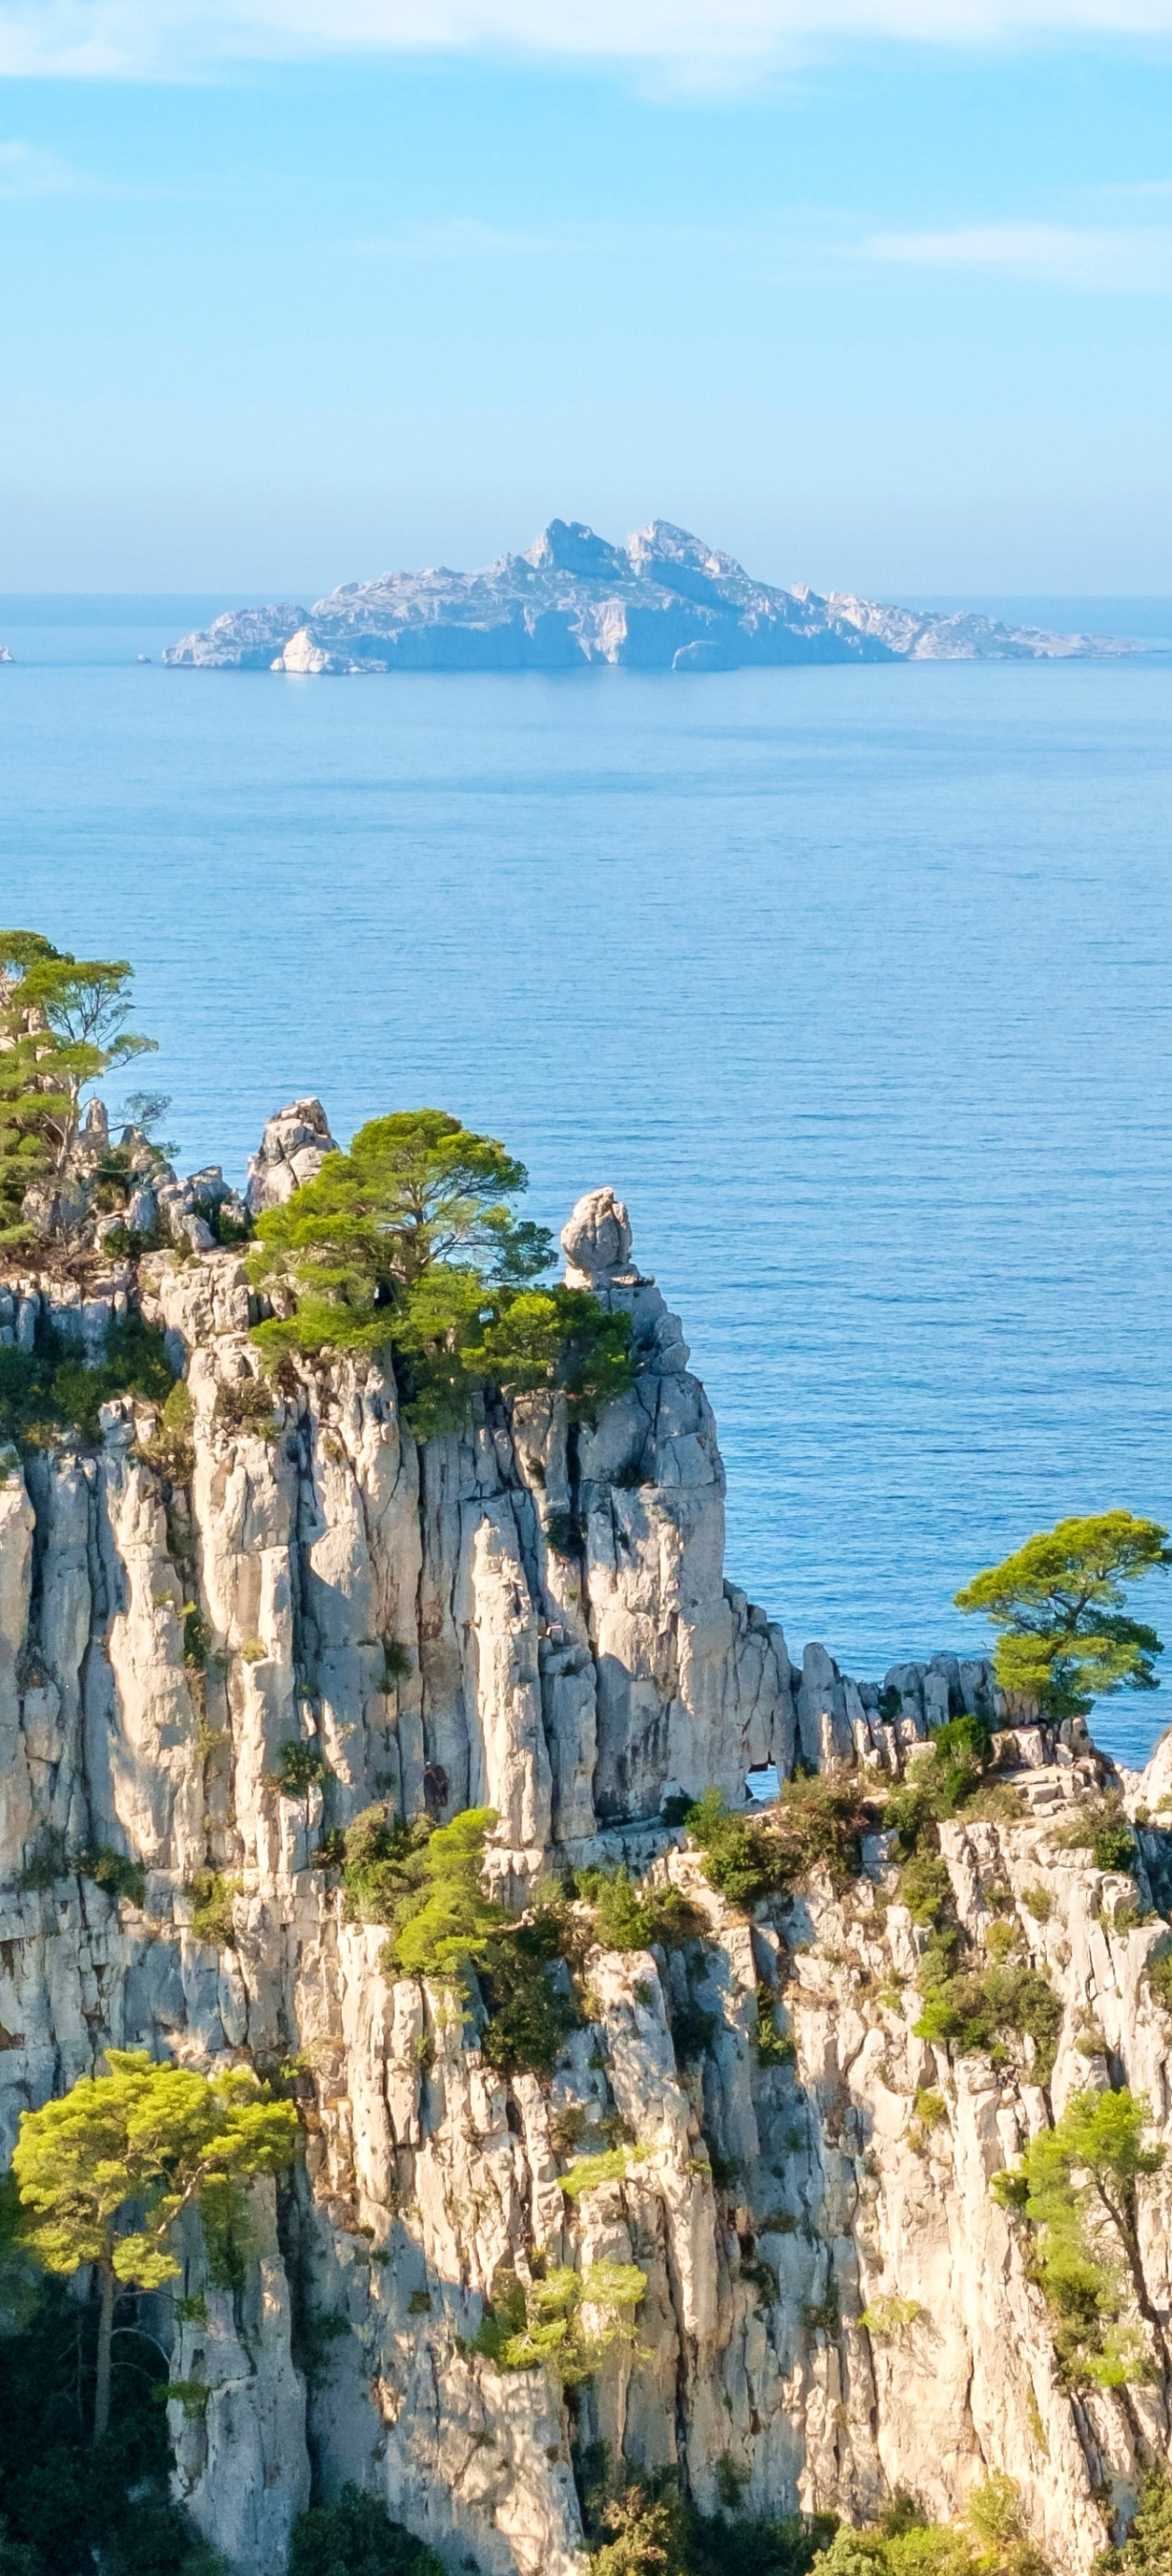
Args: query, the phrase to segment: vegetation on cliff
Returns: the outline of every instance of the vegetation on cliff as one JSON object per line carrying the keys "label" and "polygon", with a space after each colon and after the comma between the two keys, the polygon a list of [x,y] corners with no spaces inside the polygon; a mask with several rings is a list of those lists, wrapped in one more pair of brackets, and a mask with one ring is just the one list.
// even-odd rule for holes
{"label": "vegetation on cliff", "polygon": [[701,1850],[705,1877],[729,1902],[750,1906],[769,1895],[793,1889],[815,1866],[825,1866],[836,1889],[843,1887],[860,1866],[860,1836],[878,1821],[868,1808],[866,1787],[853,1775],[798,1775],[782,1783],[776,1805],[763,1817],[732,1812],[718,1790],[710,1788],[687,1810],[683,1823]]}
{"label": "vegetation on cliff", "polygon": [[319,1176],[260,1218],[249,1268],[256,1286],[292,1290],[297,1311],[258,1326],[253,1337],[267,1360],[332,1347],[394,1353],[408,1425],[421,1438],[461,1426],[477,1385],[491,1382],[511,1394],[557,1387],[576,1410],[593,1411],[630,1383],[630,1318],[608,1312],[587,1292],[532,1284],[551,1266],[554,1246],[546,1228],[517,1218],[511,1204],[528,1184],[525,1169],[498,1141],[469,1131],[447,1113],[424,1109],[378,1118],[357,1131],[348,1153],[326,1154]]}
{"label": "vegetation on cliff", "polygon": [[0,931],[0,1247],[25,1250],[38,1231],[24,1204],[29,1191],[59,1181],[77,1141],[83,1092],[108,1072],[154,1049],[157,1042],[130,1031],[132,969],[127,961],[79,960],[34,931]]}
{"label": "vegetation on cliff", "polygon": [[1008,2209],[1020,2212],[1032,2230],[1029,2262],[1051,2309],[1055,2348],[1064,2385],[1112,2388],[1154,2377],[1149,2337],[1163,2369],[1169,2365],[1162,2328],[1148,2296],[1141,2257],[1137,2207],[1137,2182],[1160,2171],[1167,2159],[1164,2146],[1143,2144],[1152,2119],[1148,2101],[1124,2088],[1116,2092],[1082,2091],[1073,2096],[1054,2125],[1031,2139],[1018,2167],[993,2177],[993,2195]]}
{"label": "vegetation on cliff", "polygon": [[191,2205],[199,2209],[212,2262],[230,2279],[239,2268],[246,2236],[245,2181],[287,2168],[294,2151],[297,2117],[290,2104],[271,2100],[248,2068],[233,2068],[209,2080],[195,2069],[151,2061],[145,2051],[108,2051],[109,2075],[80,2079],[66,2095],[22,2115],[12,2163],[20,2204],[19,2237],[48,2271],[69,2278],[88,2265],[96,2275],[99,2297],[92,2436],[99,2444],[109,2428],[113,2337],[116,2305],[126,2291],[159,2289],[182,2275],[172,2241],[174,2224]]}
{"label": "vegetation on cliff", "polygon": [[1145,1691],[1158,1687],[1152,1661],[1163,1649],[1156,1630],[1125,1615],[1127,1588],[1152,1570],[1172,1564],[1165,1527],[1122,1510],[1061,1521],[1052,1531],[1035,1535],[999,1565],[981,1572],[954,1597],[962,1612],[983,1614],[996,1633],[994,1664],[998,1685],[1011,1699],[1055,1722],[1089,1713],[1094,1699],[1126,1688]]}

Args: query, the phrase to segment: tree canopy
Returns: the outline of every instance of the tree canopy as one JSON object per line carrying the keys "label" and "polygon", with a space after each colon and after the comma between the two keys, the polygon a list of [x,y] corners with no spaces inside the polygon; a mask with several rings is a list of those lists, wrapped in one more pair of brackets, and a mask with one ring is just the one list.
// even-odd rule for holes
{"label": "tree canopy", "polygon": [[77,1138],[83,1092],[111,1070],[155,1049],[157,1042],[130,1031],[132,969],[127,961],[81,960],[57,949],[38,932],[0,930],[0,1246],[24,1242],[30,1230],[21,1208],[29,1186],[62,1172]]}
{"label": "tree canopy", "polygon": [[993,2195],[1006,2207],[1019,2209],[1038,2230],[1037,2275],[1055,2316],[1057,2353],[1068,2384],[1119,2385],[1151,2375],[1138,2333],[1118,2321],[1128,2294],[1152,2329],[1166,2367],[1162,2330],[1148,2298],[1140,2252],[1136,2207],[1136,2182],[1161,2170],[1167,2157],[1164,2146],[1143,2144],[1152,2119],[1148,2101],[1124,2088],[1117,2092],[1080,2091],[1071,2097],[1055,2126],[1030,2139],[1019,2167],[993,2177]]}
{"label": "tree canopy", "polygon": [[477,1382],[491,1381],[511,1393],[559,1385],[574,1406],[605,1402],[629,1384],[630,1317],[608,1313],[586,1292],[532,1285],[554,1258],[548,1229],[516,1217],[512,1203],[528,1184],[525,1169],[497,1140],[470,1132],[448,1113],[424,1108],[375,1119],[356,1132],[348,1152],[327,1154],[318,1177],[260,1218],[248,1269],[256,1286],[292,1288],[297,1313],[260,1324],[253,1336],[266,1356],[333,1347],[395,1352],[402,1373],[409,1426],[421,1437],[460,1426]]}
{"label": "tree canopy", "polygon": [[1167,1530],[1156,1522],[1115,1511],[1061,1521],[1052,1531],[1036,1535],[999,1565],[981,1572],[955,1596],[957,1608],[969,1614],[983,1613],[995,1631],[994,1670],[1001,1689],[1027,1701],[1052,1720],[1088,1713],[1095,1698],[1126,1688],[1149,1691],[1159,1686],[1152,1660],[1163,1651],[1157,1631],[1125,1614],[1126,1588],[1155,1568],[1172,1564]]}
{"label": "tree canopy", "polygon": [[234,2068],[210,2079],[194,2069],[152,2061],[145,2051],[107,2051],[110,2074],[81,2079],[68,2094],[22,2116],[12,2162],[22,2206],[21,2236],[48,2271],[69,2276],[85,2264],[96,2267],[102,2297],[93,2437],[100,2441],[109,2418],[110,2348],[115,2301],[121,2289],[156,2290],[182,2273],[170,2239],[175,2220],[194,2203],[211,2233],[223,2239],[239,2221],[241,2185],[252,2177],[280,2172],[293,2160],[297,2117],[291,2104],[271,2100],[248,2068]]}

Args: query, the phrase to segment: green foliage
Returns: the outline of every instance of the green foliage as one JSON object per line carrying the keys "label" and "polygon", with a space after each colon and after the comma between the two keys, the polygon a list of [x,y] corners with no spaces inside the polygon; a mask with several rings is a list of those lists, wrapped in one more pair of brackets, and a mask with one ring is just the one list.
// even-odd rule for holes
{"label": "green foliage", "polygon": [[548,1511],[542,1523],[542,1530],[547,1545],[553,1554],[568,1559],[580,1552],[584,1542],[584,1533],[580,1517],[574,1510],[554,1508]]}
{"label": "green foliage", "polygon": [[1130,1872],[1137,1856],[1136,1838],[1124,1813],[1119,1793],[1108,1792],[1088,1802],[1076,1813],[1075,1820],[1054,1837],[1060,1847],[1089,1849],[1096,1868],[1106,1871]]}
{"label": "green foliage", "polygon": [[80,961],[34,932],[0,931],[0,1247],[27,1246],[31,1229],[21,1210],[29,1186],[61,1174],[77,1137],[82,1093],[111,1069],[155,1048],[155,1042],[129,1032],[131,969],[127,961]]}
{"label": "green foliage", "polygon": [[1128,2292],[1152,2323],[1139,2253],[1136,2205],[1137,2180],[1161,2171],[1167,2151],[1161,2146],[1145,2147],[1142,2142],[1151,2118],[1149,2103],[1125,2090],[1101,2094],[1087,2089],[1072,2096],[1056,2125],[1030,2140],[1018,2168],[993,2177],[992,2194],[1004,2207],[1020,2210],[1035,2229],[1034,2270],[1051,2309],[1056,2352],[1065,2385],[1113,2387],[1150,2378],[1152,2369],[1138,2333],[1120,2320]]}
{"label": "green foliage", "polygon": [[568,2200],[577,2201],[585,2194],[625,2179],[633,2163],[644,2161],[651,2150],[622,2144],[575,2160],[567,2173],[559,2178],[560,2188]]}
{"label": "green foliage", "polygon": [[1022,1901],[1032,1918],[1040,1924],[1044,1924],[1050,1919],[1053,1908],[1053,1901],[1049,1893],[1044,1887],[1037,1885],[1023,1891]]}
{"label": "green foliage", "polygon": [[490,1940],[508,1920],[505,1909],[485,1895],[482,1883],[484,1842],[497,1820],[493,1809],[469,1809],[435,1831],[419,1846],[416,1883],[394,1899],[393,1934],[380,1959],[386,1976],[415,1976],[464,1983],[469,1967],[484,1960]]}
{"label": "green foliage", "polygon": [[246,1376],[220,1384],[217,1390],[213,1414],[215,1425],[228,1430],[247,1431],[272,1443],[282,1436],[283,1424],[274,1407],[272,1386],[262,1377]]}
{"label": "green foliage", "polygon": [[79,1345],[42,1321],[38,1325],[34,1349],[30,1353],[14,1348],[0,1349],[0,1441],[20,1448],[51,1446],[69,1432],[92,1444],[100,1438],[100,1407],[117,1397],[131,1394],[162,1405],[176,1384],[161,1334],[133,1316],[109,1329],[102,1360],[97,1367],[85,1367]]}
{"label": "green foliage", "polygon": [[714,2037],[718,2017],[702,2009],[690,1995],[684,2004],[673,2007],[671,2015],[671,2034],[677,2062],[685,2064],[701,2058]]}
{"label": "green foliage", "polygon": [[1123,2544],[1103,2552],[1095,2562],[1095,2576],[1168,2576],[1172,2565],[1172,2486],[1165,2468],[1154,2468],[1141,2483],[1137,2509]]}
{"label": "green foliage", "polygon": [[815,2562],[818,2576],[1049,2576],[1045,2561],[1027,2538],[1018,2492],[1009,2479],[995,2474],[969,2497],[965,2524],[958,2526],[928,2525],[912,2499],[897,2495],[880,2524],[856,2530],[841,2525],[831,2545]]}
{"label": "green foliage", "polygon": [[975,1713],[968,1713],[941,1726],[930,1739],[930,1749],[916,1754],[906,1781],[889,1795],[884,1810],[884,1827],[896,1834],[898,1853],[906,1861],[923,1848],[936,1848],[926,1837],[929,1826],[952,1818],[980,1790],[992,1753],[992,1739],[985,1721]]}
{"label": "green foliage", "polygon": [[227,2576],[222,2564],[169,2494],[170,2449],[164,2408],[156,2399],[167,2389],[166,2364],[153,2341],[128,2324],[119,2332],[112,2351],[112,2402],[109,2429],[97,2446],[91,2441],[99,2320],[99,2301],[78,2299],[64,2284],[39,2273],[37,2293],[14,2326],[0,2328],[0,2369],[5,2393],[0,2415],[0,2488],[3,2516],[0,2561],[5,2576],[78,2576],[78,2569],[100,2568],[102,2576]]}
{"label": "green foliage", "polygon": [[557,1965],[577,1952],[566,1901],[559,1891],[540,1892],[526,1919],[498,1932],[487,1944],[477,1975],[489,2016],[482,2038],[482,2052],[489,2063],[507,2075],[521,2070],[548,2075],[554,2071],[570,2031],[580,2026],[581,2016],[572,1990],[565,1992],[565,1978],[557,1979]]}
{"label": "green foliage", "polygon": [[524,1168],[495,1140],[474,1134],[445,1113],[422,1109],[372,1121],[356,1133],[349,1153],[327,1155],[318,1178],[260,1219],[249,1273],[259,1286],[277,1280],[293,1286],[297,1315],[258,1326],[254,1338],[267,1360],[286,1351],[314,1352],[326,1345],[396,1354],[409,1426],[420,1439],[462,1426],[477,1386],[490,1382],[512,1395],[542,1387],[560,1387],[573,1409],[590,1412],[624,1391],[631,1379],[629,1316],[608,1313],[586,1292],[530,1286],[553,1258],[547,1230],[516,1218],[509,1203],[528,1185]]}
{"label": "green foliage", "polygon": [[900,1871],[898,1886],[899,1898],[918,1924],[935,1926],[940,1922],[951,1899],[951,1880],[947,1865],[938,1852],[923,1847],[915,1851]]}
{"label": "green foliage", "polygon": [[207,2226],[231,2233],[241,2205],[241,2184],[255,2176],[280,2172],[292,2161],[297,2118],[290,2104],[272,2101],[248,2069],[237,2066],[209,2080],[194,2069],[152,2062],[145,2051],[107,2051],[108,2076],[80,2079],[66,2096],[22,2115],[12,2162],[22,2205],[22,2236],[48,2270],[69,2277],[83,2265],[95,2266],[103,2291],[94,2434],[100,2440],[108,2421],[113,2306],[120,2289],[159,2289],[180,2275],[181,2267],[169,2241],[172,2226],[186,2205],[198,2205]]}
{"label": "green foliage", "polygon": [[686,1813],[686,1827],[703,1852],[705,1877],[731,1902],[751,1906],[769,1894],[794,1888],[815,1866],[825,1865],[836,1888],[841,1889],[859,1868],[859,1838],[870,1820],[858,1785],[853,1779],[821,1775],[793,1778],[782,1785],[777,1804],[765,1818],[730,1811],[719,1791],[710,1787]]}
{"label": "green foliage", "polygon": [[211,1866],[196,1871],[184,1891],[194,1904],[191,1929],[196,1938],[220,1949],[232,1948],[236,1945],[232,1898],[243,1891],[243,1881],[238,1878],[229,1879]]}
{"label": "green foliage", "polygon": [[[303,1799],[307,1804],[314,1788],[323,1788],[331,1776],[325,1760],[318,1747],[300,1738],[286,1739],[277,1750],[277,1782],[282,1796]],[[243,1651],[247,1657],[247,1646]]]}
{"label": "green foliage", "polygon": [[915,2096],[914,2107],[914,2117],[923,2129],[928,2130],[947,2121],[947,2108],[944,2098],[938,2090],[927,2088],[918,2088]]}
{"label": "green foliage", "polygon": [[49,1891],[62,1877],[75,1874],[88,1877],[115,1900],[124,1898],[141,1908],[145,1900],[145,1866],[105,1845],[69,1846],[62,1831],[49,1827],[20,1874],[21,1888],[37,1891]]}
{"label": "green foliage", "polygon": [[891,2295],[873,2300],[862,2312],[858,2323],[875,2339],[888,2340],[897,2338],[909,2329],[923,2313],[921,2303],[914,2299]]}
{"label": "green foliage", "polygon": [[1172,2017],[1172,1949],[1148,1958],[1144,1972],[1146,1982],[1156,2002],[1165,2013]]}
{"label": "green foliage", "polygon": [[143,1456],[149,1464],[177,1485],[189,1482],[194,1467],[193,1419],[194,1413],[190,1390],[182,1378],[175,1381],[165,1399],[156,1430],[143,1449]]}
{"label": "green foliage", "polygon": [[286,2576],[445,2576],[441,2562],[430,2547],[389,2516],[382,2502],[349,2483],[331,2506],[316,2506],[299,2516],[294,2524]]}
{"label": "green foliage", "polygon": [[597,1939],[603,1949],[624,1952],[644,1950],[657,1945],[665,1948],[680,1947],[708,1931],[706,1920],[677,1887],[644,1881],[633,1883],[624,1864],[615,1869],[589,1868],[577,1871],[574,1882],[579,1896],[592,1908]]}
{"label": "green foliage", "polygon": [[562,2387],[577,2387],[594,2376],[607,2352],[618,2342],[633,2344],[637,2337],[632,2315],[646,2294],[647,2277],[638,2266],[599,2261],[582,2273],[560,2266],[525,2285],[510,2269],[500,2271],[493,2284],[493,2298],[471,2347],[504,2372],[548,2368]]}
{"label": "green foliage", "polygon": [[751,2472],[735,2460],[732,2454],[726,2451],[717,2460],[714,2473],[719,2500],[726,2510],[734,2511],[738,2509],[745,2491],[751,2481]]}
{"label": "green foliage", "polygon": [[1041,1971],[1019,1962],[993,1961],[981,1968],[966,1964],[957,1934],[936,1934],[920,1962],[920,1979],[923,2007],[914,2035],[938,2044],[954,2043],[961,2055],[987,2053],[995,2064],[1004,2063],[1010,2042],[1028,2036],[1034,2041],[1033,2079],[1044,2084],[1052,2071],[1062,2019],[1062,2004]]}
{"label": "green foliage", "polygon": [[792,2035],[777,2028],[777,1998],[774,1989],[765,1983],[758,1983],[756,1994],[755,2052],[758,2063],[765,2068],[791,2066],[797,2057]]}
{"label": "green foliage", "polygon": [[1152,1659],[1163,1650],[1155,1630],[1124,1615],[1127,1586],[1172,1560],[1163,1526],[1117,1510],[1060,1522],[1053,1531],[1034,1536],[1002,1563],[981,1573],[955,1597],[963,1612],[983,1613],[997,1633],[993,1665],[1001,1688],[1032,1703],[1051,1721],[1088,1713],[1095,1698],[1126,1688],[1146,1690],[1158,1687]]}
{"label": "green foliage", "polygon": [[[677,2475],[670,2470],[636,2473],[622,2463],[622,2482],[597,2498],[586,2496],[592,2576],[726,2576],[734,2563],[740,2576],[808,2576],[817,2552],[829,2542],[835,2527],[832,2515],[751,2518],[738,2511],[734,2522],[724,2514],[704,2515],[680,2494]],[[740,2474],[736,2474],[737,2504],[740,2500]]]}

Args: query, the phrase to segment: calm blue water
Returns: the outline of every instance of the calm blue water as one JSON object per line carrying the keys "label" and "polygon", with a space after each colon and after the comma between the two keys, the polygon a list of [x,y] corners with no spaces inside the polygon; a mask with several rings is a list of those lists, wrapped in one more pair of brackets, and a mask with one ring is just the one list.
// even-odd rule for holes
{"label": "calm blue water", "polygon": [[[716,1408],[729,1472],[729,1570],[784,1623],[792,1650],[817,1635],[857,1674],[976,1637],[949,1604],[966,1575],[1061,1514],[1119,1503],[1172,1520],[1172,863],[1172,662],[1021,667],[946,665],[658,678],[630,674],[309,682],[134,666],[219,602],[38,620],[0,601],[0,633],[19,658],[0,672],[2,912],[83,952],[125,954],[137,963],[141,1024],[165,1041],[157,1066],[185,1161],[220,1160],[237,1177],[269,1111],[301,1089],[321,1092],[339,1134],[389,1106],[436,1102],[507,1138],[531,1167],[531,1212],[559,1225],[580,1190],[610,1180],[631,1204],[637,1253],[678,1307]],[[1104,1711],[1098,1733],[1136,1761],[1172,1713],[1168,1691]],[[1149,1616],[1172,1620],[1172,1601],[1151,1584]]]}

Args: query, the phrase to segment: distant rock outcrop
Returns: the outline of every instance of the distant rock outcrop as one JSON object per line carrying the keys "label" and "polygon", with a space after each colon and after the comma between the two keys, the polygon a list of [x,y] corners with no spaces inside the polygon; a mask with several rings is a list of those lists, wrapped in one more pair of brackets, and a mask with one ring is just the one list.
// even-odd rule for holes
{"label": "distant rock outcrop", "polygon": [[795,663],[981,658],[1029,660],[1093,655],[1127,648],[1084,636],[1058,637],[969,614],[938,617],[800,586],[790,590],[752,580],[734,559],[666,521],[656,520],[619,547],[579,523],[554,520],[525,554],[503,556],[485,571],[469,574],[438,568],[341,586],[310,609],[287,603],[226,614],[167,650],[163,659],[173,667],[266,669],[313,676],[402,670],[569,669],[599,661],[646,669],[707,671]]}

